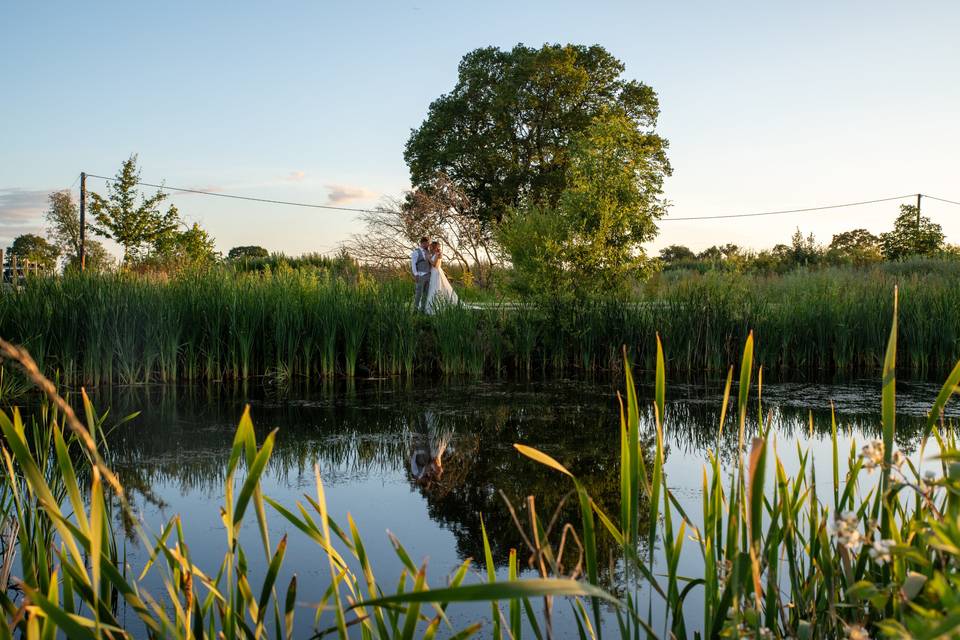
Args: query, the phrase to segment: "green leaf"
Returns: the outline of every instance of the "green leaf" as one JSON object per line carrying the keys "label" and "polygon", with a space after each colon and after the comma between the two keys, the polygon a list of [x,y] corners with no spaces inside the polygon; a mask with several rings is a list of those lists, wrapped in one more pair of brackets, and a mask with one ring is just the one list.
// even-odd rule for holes
{"label": "green leaf", "polygon": [[233,516],[233,522],[235,526],[240,523],[246,508],[256,489],[259,484],[260,478],[271,456],[277,429],[274,429],[266,438],[260,451],[255,456],[249,468],[234,509]]}
{"label": "green leaf", "polygon": [[596,597],[617,606],[621,604],[615,597],[598,587],[574,580],[564,579],[530,579],[524,580],[477,584],[396,594],[365,601],[352,605],[351,609],[359,607],[380,606],[413,602],[483,602],[547,596],[562,597]]}

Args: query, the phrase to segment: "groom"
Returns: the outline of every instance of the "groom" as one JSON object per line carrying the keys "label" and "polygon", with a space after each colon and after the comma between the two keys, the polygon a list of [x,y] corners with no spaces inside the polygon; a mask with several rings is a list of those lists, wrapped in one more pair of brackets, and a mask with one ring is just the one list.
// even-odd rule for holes
{"label": "groom", "polygon": [[427,295],[429,286],[431,268],[428,251],[429,245],[429,238],[425,236],[420,238],[419,245],[411,254],[411,269],[415,279],[414,311],[426,312]]}

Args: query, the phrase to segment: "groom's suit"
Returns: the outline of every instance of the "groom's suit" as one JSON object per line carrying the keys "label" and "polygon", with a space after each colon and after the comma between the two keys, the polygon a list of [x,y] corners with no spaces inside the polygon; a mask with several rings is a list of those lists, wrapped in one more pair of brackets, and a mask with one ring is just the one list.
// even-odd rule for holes
{"label": "groom's suit", "polygon": [[431,267],[427,251],[418,246],[411,255],[411,267],[416,282],[415,287],[414,310],[426,311],[427,296],[430,280]]}

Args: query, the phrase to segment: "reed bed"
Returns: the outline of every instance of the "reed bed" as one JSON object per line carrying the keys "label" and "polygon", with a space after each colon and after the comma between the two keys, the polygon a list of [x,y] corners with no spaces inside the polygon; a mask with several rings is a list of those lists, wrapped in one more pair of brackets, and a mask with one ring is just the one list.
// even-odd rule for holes
{"label": "reed bed", "polygon": [[720,273],[694,274],[654,286],[630,300],[544,300],[454,306],[428,317],[411,312],[411,286],[403,280],[374,281],[363,276],[353,281],[314,270],[284,269],[245,273],[217,269],[166,278],[119,274],[33,278],[21,291],[0,296],[0,332],[27,347],[47,373],[70,385],[87,384],[234,380],[265,376],[280,382],[300,378],[409,376],[413,374],[468,376],[575,376],[617,372],[620,361],[619,345],[642,345],[628,354],[645,371],[655,367],[652,337],[658,331],[671,357],[664,363],[670,372],[720,372],[734,359],[751,329],[758,340],[757,360],[771,373],[817,377],[874,373],[881,367],[890,301],[889,290],[898,285],[901,292],[901,337],[897,353],[902,369],[918,377],[943,375],[960,354],[960,269],[941,265],[936,268],[833,269],[769,277]]}
{"label": "reed bed", "polygon": [[[469,558],[439,587],[428,583],[426,564],[416,564],[398,539],[391,539],[403,569],[396,585],[379,580],[354,521],[341,525],[329,516],[320,470],[315,470],[315,492],[291,507],[264,496],[260,478],[270,463],[276,431],[258,443],[248,410],[240,421],[223,475],[224,556],[215,575],[204,573],[193,561],[177,515],[151,536],[132,517],[128,521],[151,554],[145,566],[129,572],[118,555],[116,515],[129,514],[125,491],[99,455],[103,423],[85,400],[86,425],[70,412],[49,383],[40,381],[53,404],[28,428],[18,412],[0,412],[4,474],[0,490],[5,542],[0,570],[23,595],[0,594],[0,637],[130,638],[117,613],[125,605],[150,638],[291,638],[297,621],[307,617],[314,637],[364,638],[469,637],[481,631],[493,638],[553,638],[556,608],[569,605],[574,625],[561,631],[574,637],[669,638],[938,638],[955,636],[960,608],[960,449],[942,411],[960,383],[960,362],[954,367],[929,411],[918,460],[908,460],[896,448],[897,299],[882,361],[882,438],[841,452],[832,420],[832,482],[819,489],[808,452],[799,451],[800,469],[790,478],[762,422],[761,370],[756,367],[754,337],[746,337],[737,384],[731,366],[717,422],[717,444],[703,470],[702,513],[685,513],[664,475],[664,432],[672,427],[666,408],[666,362],[660,341],[655,341],[654,434],[649,453],[631,368],[627,365],[619,431],[619,506],[607,514],[562,462],[518,442],[516,452],[550,469],[571,487],[581,518],[560,528],[539,517],[533,495],[527,501],[528,523],[513,517],[527,549],[509,549],[507,579],[498,578],[482,519],[485,573],[471,575]],[[318,555],[296,562],[325,564],[331,586],[322,594],[300,594],[295,576],[281,583],[288,538],[272,541],[267,509],[317,546]],[[600,586],[600,539],[613,542],[623,579],[613,590]],[[239,534],[244,520],[254,520],[266,569],[253,572]],[[459,602],[489,602],[489,617],[455,628],[447,611]],[[726,429],[737,432],[739,454],[729,469],[722,465],[718,445]],[[692,544],[701,569],[681,576],[681,553]],[[5,354],[22,362],[34,380],[39,378],[28,356],[0,342]],[[744,425],[753,410],[761,419],[759,431],[749,441]],[[923,449],[936,442],[933,469],[923,469]],[[535,578],[521,577],[520,563],[528,551]],[[150,593],[143,579],[149,575],[161,581],[162,591]],[[686,600],[696,590],[703,603],[694,609]]]}

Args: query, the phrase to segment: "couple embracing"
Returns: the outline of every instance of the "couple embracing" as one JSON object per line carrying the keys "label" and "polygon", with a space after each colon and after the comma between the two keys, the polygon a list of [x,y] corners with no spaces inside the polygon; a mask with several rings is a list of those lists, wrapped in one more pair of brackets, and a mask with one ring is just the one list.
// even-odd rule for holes
{"label": "couple embracing", "polygon": [[442,268],[442,248],[439,242],[435,240],[431,242],[429,238],[425,236],[420,238],[419,246],[411,253],[411,269],[415,279],[414,310],[433,315],[440,304],[454,304],[458,303],[458,297],[447,278]]}

